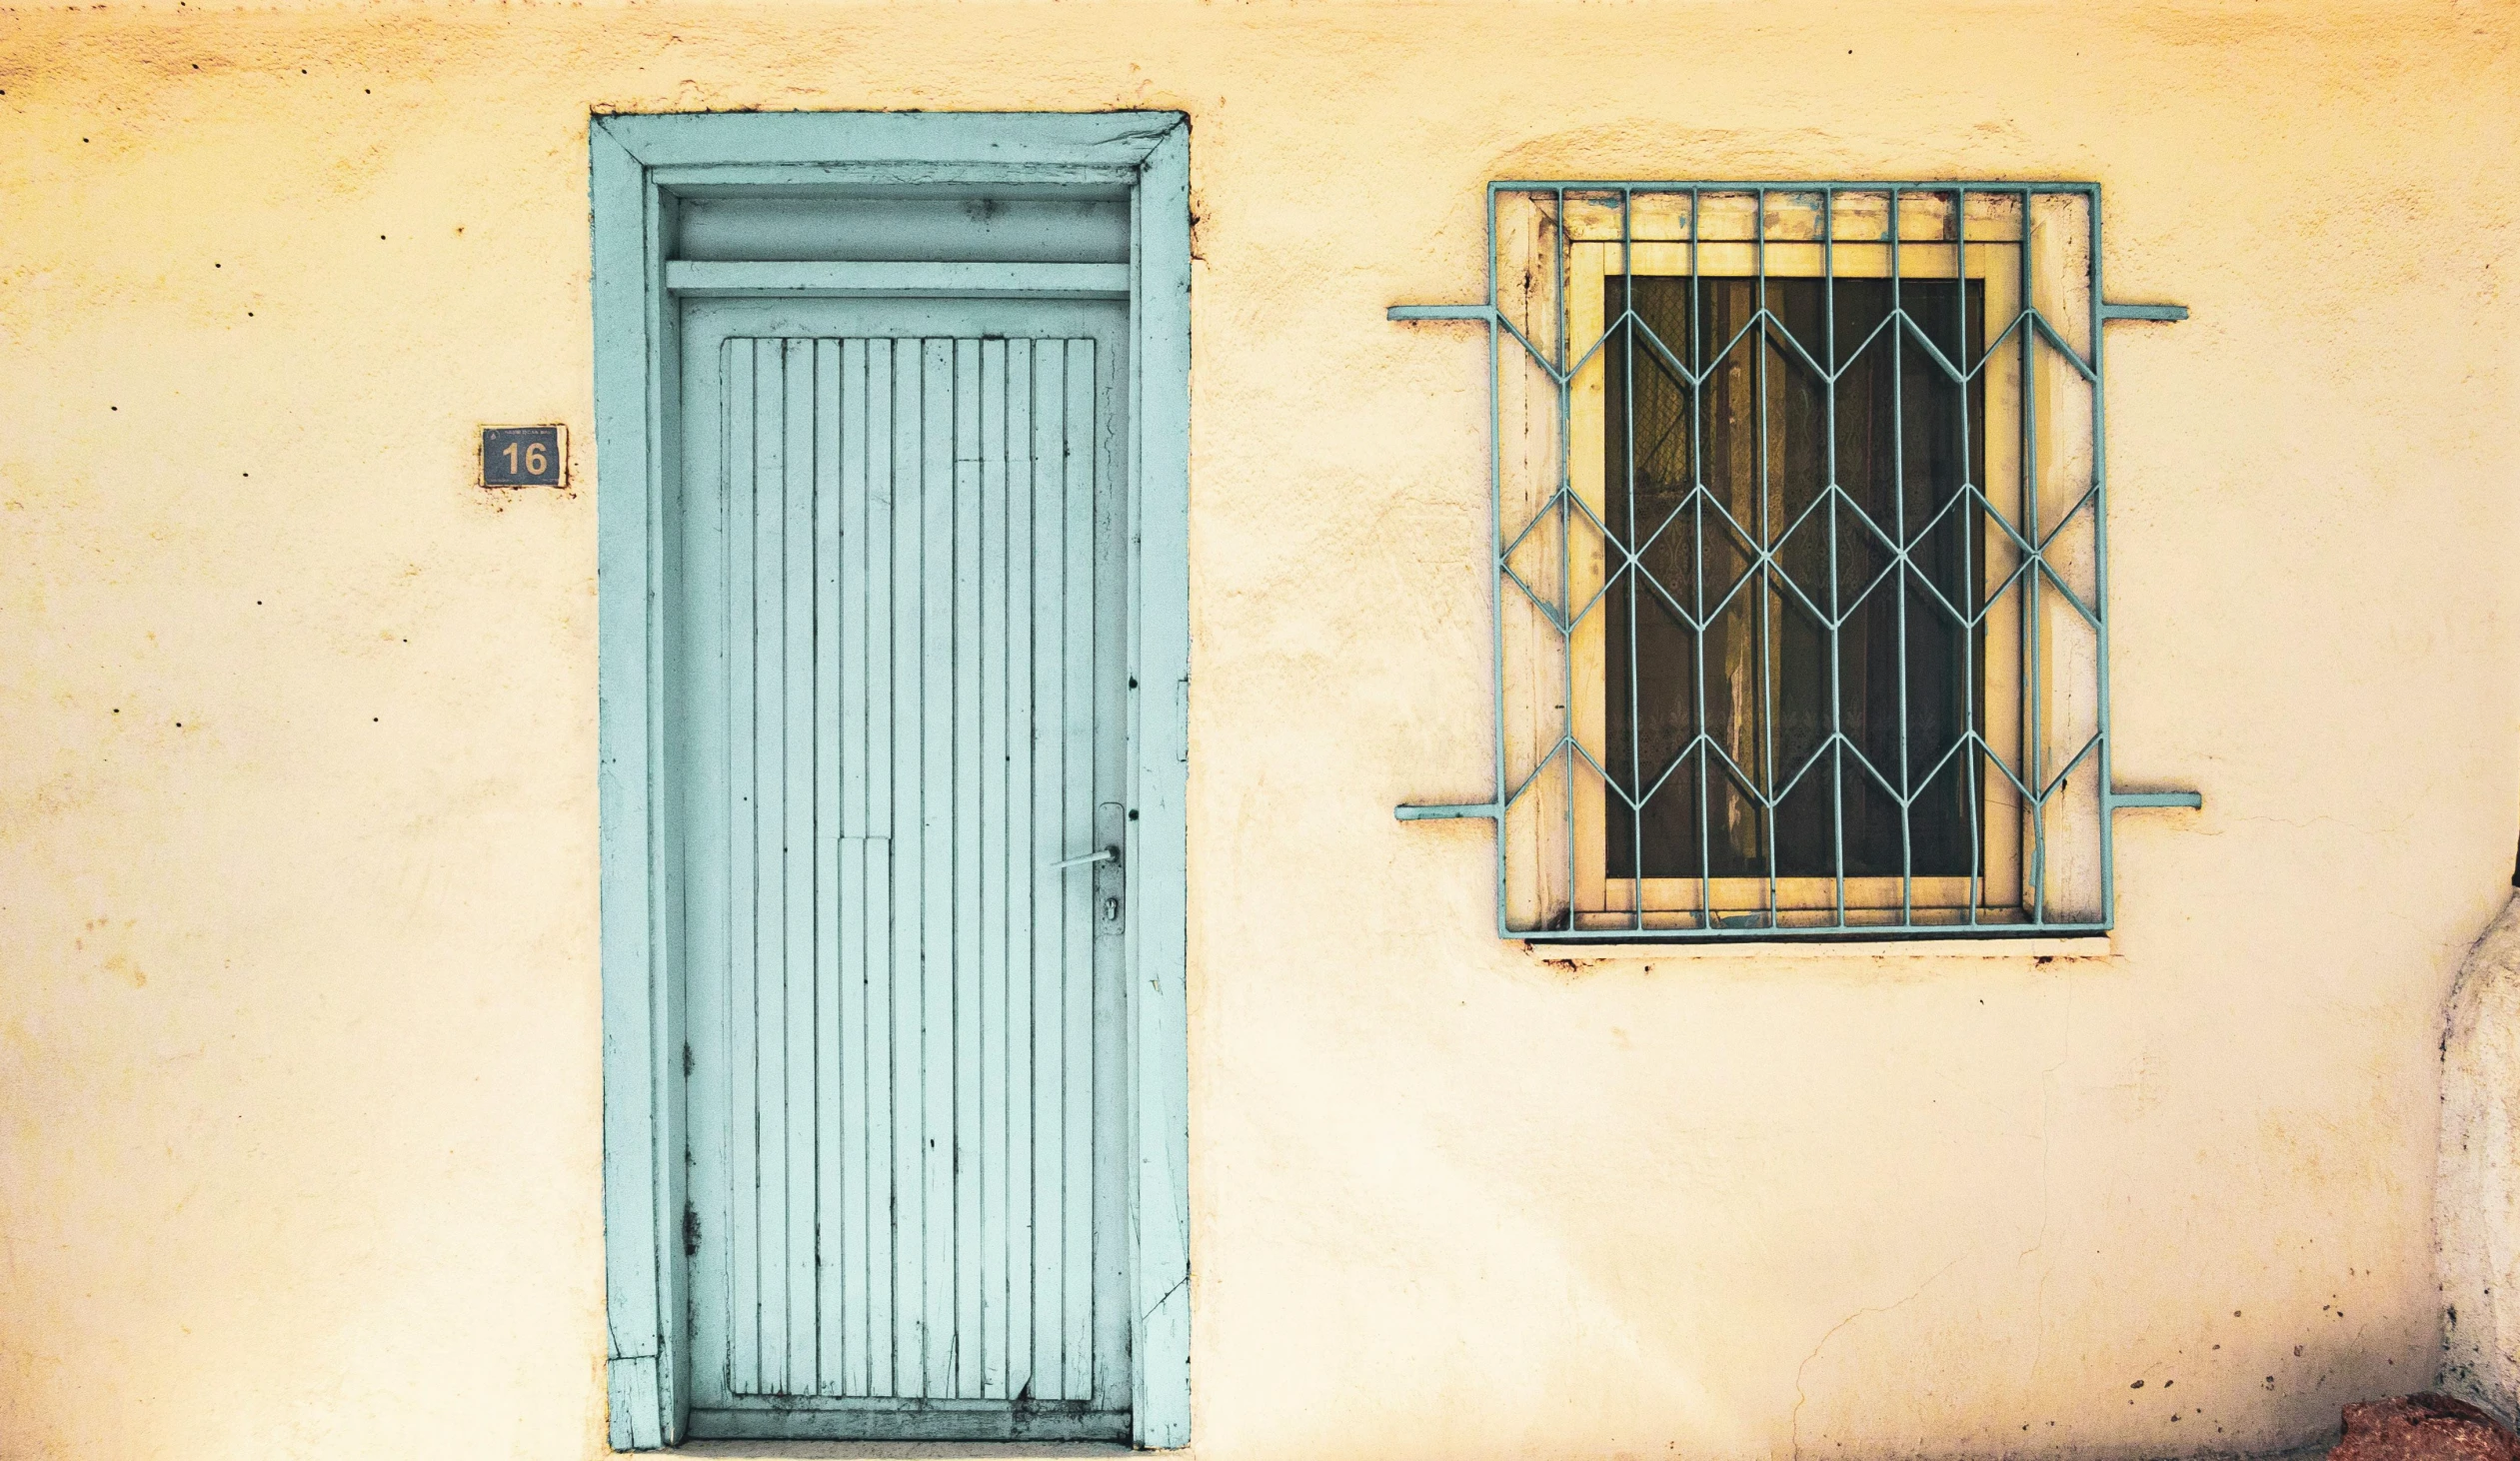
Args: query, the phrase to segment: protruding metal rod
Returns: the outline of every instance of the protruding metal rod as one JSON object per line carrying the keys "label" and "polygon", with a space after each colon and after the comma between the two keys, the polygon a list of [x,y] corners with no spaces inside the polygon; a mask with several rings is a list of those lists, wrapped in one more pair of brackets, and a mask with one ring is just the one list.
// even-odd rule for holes
{"label": "protruding metal rod", "polygon": [[2202,802],[2201,792],[2193,790],[2130,791],[2113,789],[2104,796],[2110,809],[2159,808],[2201,809]]}
{"label": "protruding metal rod", "polygon": [[1462,305],[1395,305],[1388,307],[1385,318],[1397,322],[1448,321],[1494,322],[1497,314],[1492,306],[1484,304]]}
{"label": "protruding metal rod", "polygon": [[2100,307],[2100,317],[2103,323],[2119,321],[2183,322],[2189,318],[2189,309],[2184,305],[2103,303]]}
{"label": "protruding metal rod", "polygon": [[1401,804],[1395,807],[1395,817],[1399,820],[1470,818],[1502,819],[1503,809],[1499,804],[1484,803]]}

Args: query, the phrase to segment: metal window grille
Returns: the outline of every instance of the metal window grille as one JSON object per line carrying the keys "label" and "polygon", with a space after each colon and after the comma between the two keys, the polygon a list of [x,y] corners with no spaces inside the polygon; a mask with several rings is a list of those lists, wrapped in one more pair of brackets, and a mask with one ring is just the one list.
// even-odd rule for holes
{"label": "metal window grille", "polygon": [[1394,308],[1393,318],[1481,319],[1489,326],[1496,773],[1489,802],[1401,808],[1401,816],[1478,815],[1495,819],[1499,932],[1547,941],[2061,933],[2107,929],[2114,898],[2109,812],[2124,804],[2194,804],[2192,794],[2113,795],[2109,788],[2102,320],[2183,316],[2183,310],[2102,304],[2096,186],[2081,184],[1623,184],[1498,182],[1488,188],[1489,290],[1485,306]]}

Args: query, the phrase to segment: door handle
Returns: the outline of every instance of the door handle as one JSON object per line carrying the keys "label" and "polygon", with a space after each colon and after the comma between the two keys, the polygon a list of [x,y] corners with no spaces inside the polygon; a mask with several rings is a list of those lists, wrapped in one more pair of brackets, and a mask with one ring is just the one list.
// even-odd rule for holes
{"label": "door handle", "polygon": [[1072,857],[1047,865],[1054,870],[1065,870],[1073,867],[1107,861],[1118,862],[1120,853],[1116,847],[1104,847],[1093,852]]}

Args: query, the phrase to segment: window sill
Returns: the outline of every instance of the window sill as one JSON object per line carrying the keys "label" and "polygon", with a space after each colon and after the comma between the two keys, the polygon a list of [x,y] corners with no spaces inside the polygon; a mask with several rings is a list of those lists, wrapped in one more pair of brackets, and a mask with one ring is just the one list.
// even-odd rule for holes
{"label": "window sill", "polygon": [[1851,960],[1999,960],[2042,964],[2061,961],[2103,962],[2115,956],[2112,936],[2101,934],[2053,937],[1974,937],[1824,941],[1815,940],[1599,943],[1523,940],[1523,949],[1546,962],[1572,965],[1691,962],[1714,959],[1767,962],[1839,962]]}

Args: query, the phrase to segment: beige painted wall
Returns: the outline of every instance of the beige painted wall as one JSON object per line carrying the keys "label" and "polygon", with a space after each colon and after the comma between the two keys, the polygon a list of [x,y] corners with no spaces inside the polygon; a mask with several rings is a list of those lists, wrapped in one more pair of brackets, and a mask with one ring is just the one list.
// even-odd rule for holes
{"label": "beige painted wall", "polygon": [[[2503,898],[2514,832],[2520,80],[2510,4],[1405,6],[13,7],[0,16],[0,1445],[7,1457],[581,1457],[602,1452],[592,494],[486,496],[466,484],[475,422],[566,420],[590,469],[585,116],[593,108],[1185,108],[1197,196],[1193,974],[1196,1424],[1200,1457],[2159,1455],[2301,1442],[2348,1400],[2423,1386],[2440,1345],[2429,1246],[2440,1006],[2459,954]],[[2119,956],[2086,963],[1694,954],[1570,975],[1492,939],[1484,827],[1393,823],[1394,801],[1476,795],[1486,776],[1483,398],[1474,336],[1382,322],[1385,303],[1474,297],[1489,176],[1952,176],[2097,178],[2115,296],[2193,305],[2190,325],[2117,327],[2112,349],[2116,706],[2124,779],[2204,788],[2207,811],[2122,818]]]}

